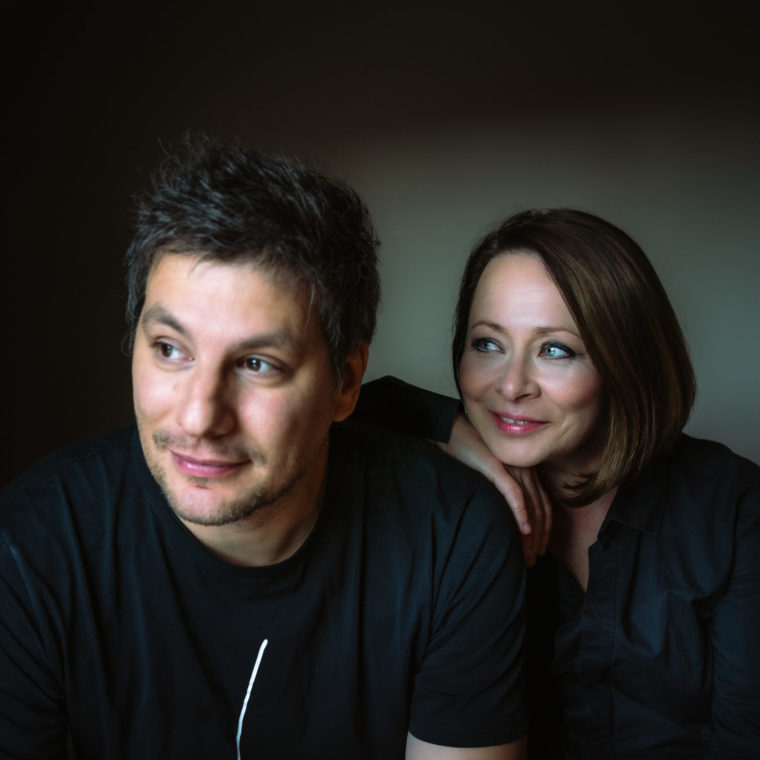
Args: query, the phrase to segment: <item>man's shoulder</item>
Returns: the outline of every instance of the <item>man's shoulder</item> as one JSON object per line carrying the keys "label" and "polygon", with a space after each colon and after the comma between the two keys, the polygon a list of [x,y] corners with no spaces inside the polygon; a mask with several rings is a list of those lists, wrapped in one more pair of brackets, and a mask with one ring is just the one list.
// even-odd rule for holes
{"label": "man's shoulder", "polygon": [[505,530],[511,531],[514,526],[507,506],[496,488],[480,474],[448,455],[427,441],[400,433],[350,421],[335,426],[332,434],[330,467],[333,477],[340,477],[354,489],[371,494],[375,501],[382,499],[388,510],[396,509],[405,516],[435,514],[445,519],[458,521],[465,511],[476,512],[492,524],[503,524]]}
{"label": "man's shoulder", "polygon": [[109,477],[118,477],[120,471],[129,459],[136,435],[135,427],[130,427],[78,441],[44,457],[0,490],[0,502],[5,510],[7,504],[21,497],[26,493],[37,490],[50,490],[55,484],[62,485],[79,482],[93,484],[99,481],[107,481]]}
{"label": "man's shoulder", "polygon": [[421,438],[359,422],[348,421],[334,426],[332,435],[335,466],[342,466],[343,461],[353,459],[367,467],[389,467],[423,478],[442,478],[462,483],[469,488],[476,488],[489,483],[483,476],[445,453],[433,443]]}

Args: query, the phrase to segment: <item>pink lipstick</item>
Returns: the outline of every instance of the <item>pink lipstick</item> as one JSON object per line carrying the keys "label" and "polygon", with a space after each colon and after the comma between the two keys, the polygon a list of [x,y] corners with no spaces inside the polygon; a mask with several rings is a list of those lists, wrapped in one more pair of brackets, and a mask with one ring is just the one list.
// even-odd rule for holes
{"label": "pink lipstick", "polygon": [[490,412],[498,428],[503,432],[509,435],[519,436],[531,434],[543,427],[548,423],[523,416],[511,416]]}

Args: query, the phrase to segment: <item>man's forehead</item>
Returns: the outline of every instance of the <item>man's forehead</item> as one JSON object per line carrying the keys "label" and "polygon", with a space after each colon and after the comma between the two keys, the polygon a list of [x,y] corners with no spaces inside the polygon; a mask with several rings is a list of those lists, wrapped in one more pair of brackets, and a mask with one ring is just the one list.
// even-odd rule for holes
{"label": "man's forehead", "polygon": [[305,299],[311,304],[317,301],[316,295],[306,282],[302,274],[283,265],[279,267],[271,256],[242,253],[234,256],[225,256],[189,249],[165,247],[157,251],[147,275],[146,286],[146,293],[156,273],[167,260],[187,260],[187,274],[190,275],[200,269],[215,267],[228,267],[241,272],[252,272],[276,287],[289,292],[289,296],[296,300]]}
{"label": "man's forehead", "polygon": [[146,286],[146,294],[140,319],[143,325],[161,323],[190,332],[193,325],[197,329],[205,323],[221,327],[226,321],[230,328],[246,329],[247,324],[259,324],[263,320],[272,324],[278,321],[293,338],[303,331],[309,332],[319,324],[315,301],[305,286],[285,271],[261,265],[254,260],[236,259],[229,261],[204,255],[193,251],[183,252],[166,251],[151,269]]}

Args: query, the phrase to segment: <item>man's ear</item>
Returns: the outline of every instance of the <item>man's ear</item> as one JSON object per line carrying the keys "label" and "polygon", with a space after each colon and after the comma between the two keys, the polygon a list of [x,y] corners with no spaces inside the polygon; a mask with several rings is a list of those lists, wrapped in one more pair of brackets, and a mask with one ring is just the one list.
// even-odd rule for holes
{"label": "man's ear", "polygon": [[358,399],[364,373],[367,365],[369,349],[367,342],[362,342],[349,354],[344,363],[341,378],[337,392],[333,421],[345,420],[353,411]]}

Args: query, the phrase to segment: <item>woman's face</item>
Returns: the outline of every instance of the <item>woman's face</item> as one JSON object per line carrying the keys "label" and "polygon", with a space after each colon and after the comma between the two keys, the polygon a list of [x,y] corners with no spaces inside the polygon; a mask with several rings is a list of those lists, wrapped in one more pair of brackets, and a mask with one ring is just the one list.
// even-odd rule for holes
{"label": "woman's face", "polygon": [[601,414],[602,402],[601,380],[589,357],[574,321],[560,293],[538,257],[520,253],[511,253],[491,259],[480,278],[470,310],[467,337],[460,365],[460,385],[468,416],[493,453],[504,463],[526,467],[538,465],[549,475],[555,474],[562,478],[593,470],[598,464],[594,433]]}

